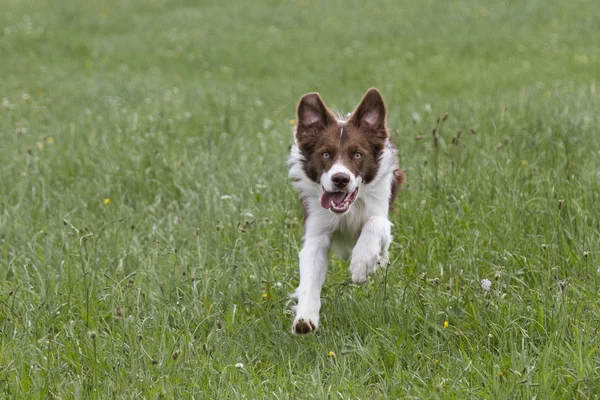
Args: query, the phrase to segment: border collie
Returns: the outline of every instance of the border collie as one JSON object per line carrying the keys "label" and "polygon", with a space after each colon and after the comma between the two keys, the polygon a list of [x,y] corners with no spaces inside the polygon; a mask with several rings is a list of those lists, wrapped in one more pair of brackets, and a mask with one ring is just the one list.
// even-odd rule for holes
{"label": "border collie", "polygon": [[334,115],[325,105],[318,93],[310,93],[303,96],[297,107],[297,120],[295,128],[295,140],[288,162],[290,166],[289,175],[300,197],[304,212],[304,243],[299,255],[300,283],[293,295],[297,300],[296,313],[291,332],[302,334],[314,331],[318,328],[321,303],[320,293],[325,280],[330,247],[339,257],[351,259],[349,269],[354,283],[364,283],[378,265],[387,265],[389,257],[388,249],[392,239],[388,212],[406,175],[398,168],[397,151],[391,142],[386,125],[386,107],[380,94],[374,87],[367,92],[354,112],[343,117]]}

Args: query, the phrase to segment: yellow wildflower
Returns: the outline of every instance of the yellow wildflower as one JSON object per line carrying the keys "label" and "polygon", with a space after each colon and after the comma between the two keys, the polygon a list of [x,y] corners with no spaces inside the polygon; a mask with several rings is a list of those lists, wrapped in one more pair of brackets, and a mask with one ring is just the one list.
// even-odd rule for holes
{"label": "yellow wildflower", "polygon": [[295,123],[295,119],[290,119],[289,122],[289,124],[293,126]]}
{"label": "yellow wildflower", "polygon": [[109,204],[111,200],[109,199],[111,198],[105,198],[104,200],[104,204]]}
{"label": "yellow wildflower", "polygon": [[528,161],[526,160],[522,160],[521,163],[522,166],[524,167],[528,166]]}
{"label": "yellow wildflower", "polygon": [[36,141],[36,147],[41,149],[42,147],[42,143],[38,141],[37,143]]}
{"label": "yellow wildflower", "polygon": [[328,354],[329,357],[333,358],[335,357],[335,353],[332,351],[331,350]]}
{"label": "yellow wildflower", "polygon": [[47,140],[48,143],[53,143],[54,141],[55,140],[51,137],[48,137]]}
{"label": "yellow wildflower", "polygon": [[448,321],[444,321],[443,326],[444,329],[448,328],[449,324]]}
{"label": "yellow wildflower", "polygon": [[261,297],[262,297],[263,300],[266,299],[268,295],[266,294],[268,293],[263,293]]}

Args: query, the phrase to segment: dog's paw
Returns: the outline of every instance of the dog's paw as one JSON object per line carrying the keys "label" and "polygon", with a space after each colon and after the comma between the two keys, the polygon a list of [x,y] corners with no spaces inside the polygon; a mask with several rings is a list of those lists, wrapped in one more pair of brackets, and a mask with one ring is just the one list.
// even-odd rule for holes
{"label": "dog's paw", "polygon": [[375,263],[371,263],[359,261],[353,261],[351,264],[349,269],[352,276],[352,282],[356,284],[362,284],[366,282],[369,276],[375,269]]}
{"label": "dog's paw", "polygon": [[384,267],[388,265],[389,263],[389,253],[385,252],[387,253],[382,253],[382,254],[378,256],[377,264],[382,267]]}
{"label": "dog's paw", "polygon": [[292,333],[299,334],[307,334],[316,331],[318,327],[318,318],[314,318],[307,317],[297,316],[294,321],[292,328]]}

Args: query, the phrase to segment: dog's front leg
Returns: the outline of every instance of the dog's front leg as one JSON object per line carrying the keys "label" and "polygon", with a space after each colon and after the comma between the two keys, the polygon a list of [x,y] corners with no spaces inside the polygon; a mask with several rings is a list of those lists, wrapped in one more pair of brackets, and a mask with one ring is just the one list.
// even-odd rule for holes
{"label": "dog's front leg", "polygon": [[318,328],[320,307],[321,307],[320,293],[325,280],[328,263],[328,256],[331,239],[331,234],[328,232],[315,232],[310,226],[310,219],[307,223],[307,228],[305,236],[305,242],[299,256],[300,272],[300,283],[293,296],[298,299],[298,303],[296,307],[296,315],[293,324],[292,331],[297,334],[305,334],[314,331]]}
{"label": "dog's front leg", "polygon": [[370,274],[375,271],[378,263],[387,263],[388,255],[388,249],[392,239],[391,232],[391,224],[386,217],[373,216],[369,218],[363,226],[360,236],[352,252],[351,264],[349,269],[352,275],[352,281],[355,283],[364,283]]}

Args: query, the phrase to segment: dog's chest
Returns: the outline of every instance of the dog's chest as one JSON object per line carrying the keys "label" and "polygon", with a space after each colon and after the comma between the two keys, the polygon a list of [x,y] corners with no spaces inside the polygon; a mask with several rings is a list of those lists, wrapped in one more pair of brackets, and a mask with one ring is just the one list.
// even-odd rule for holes
{"label": "dog's chest", "polygon": [[350,238],[357,238],[360,234],[363,226],[368,218],[367,206],[363,199],[358,199],[353,206],[351,210],[340,219],[336,232],[342,236]]}

